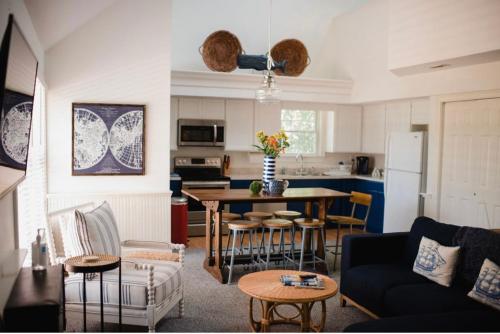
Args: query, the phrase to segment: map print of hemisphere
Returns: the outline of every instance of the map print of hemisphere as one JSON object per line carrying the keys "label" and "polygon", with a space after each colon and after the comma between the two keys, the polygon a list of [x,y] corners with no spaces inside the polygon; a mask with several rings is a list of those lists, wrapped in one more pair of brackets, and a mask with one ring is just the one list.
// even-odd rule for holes
{"label": "map print of hemisphere", "polygon": [[73,175],[144,175],[144,117],[145,105],[140,105],[86,104],[82,103],[74,103],[73,108]]}

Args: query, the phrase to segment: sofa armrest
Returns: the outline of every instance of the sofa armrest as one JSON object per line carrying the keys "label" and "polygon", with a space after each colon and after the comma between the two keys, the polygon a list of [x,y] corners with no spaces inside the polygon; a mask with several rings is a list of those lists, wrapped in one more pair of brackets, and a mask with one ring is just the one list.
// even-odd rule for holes
{"label": "sofa armrest", "polygon": [[342,272],[356,266],[367,264],[376,264],[393,263],[401,261],[404,257],[404,251],[409,232],[400,232],[396,233],[376,234],[347,235],[342,238],[341,269]]}

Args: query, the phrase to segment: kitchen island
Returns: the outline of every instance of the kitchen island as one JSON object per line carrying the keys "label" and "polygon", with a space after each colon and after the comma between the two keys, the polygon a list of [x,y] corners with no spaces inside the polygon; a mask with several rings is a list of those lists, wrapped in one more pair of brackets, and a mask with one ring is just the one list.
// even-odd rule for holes
{"label": "kitchen island", "polygon": [[[204,262],[204,268],[217,279],[222,283],[227,281],[223,271],[222,248],[222,209],[225,204],[249,202],[247,203],[272,203],[305,202],[304,217],[312,217],[313,209],[313,204],[317,202],[318,214],[318,218],[325,221],[329,207],[333,204],[335,199],[346,198],[350,197],[350,194],[330,189],[316,187],[314,188],[289,188],[281,195],[267,195],[261,194],[253,195],[248,189],[206,189],[182,190],[183,194],[197,201],[201,202],[206,209],[206,258]],[[321,238],[318,238],[318,248],[321,249]],[[214,233],[212,233],[212,224],[214,224]],[[318,252],[318,256],[325,256]]]}

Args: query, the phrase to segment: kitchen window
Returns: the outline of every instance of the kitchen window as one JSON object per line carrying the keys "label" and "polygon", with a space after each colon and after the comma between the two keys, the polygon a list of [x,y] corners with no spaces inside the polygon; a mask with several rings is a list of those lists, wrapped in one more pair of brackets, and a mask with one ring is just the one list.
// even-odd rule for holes
{"label": "kitchen window", "polygon": [[318,155],[318,112],[314,110],[292,109],[281,109],[281,127],[286,133],[289,136],[290,146],[287,150],[287,154],[296,154],[300,153],[304,155]]}

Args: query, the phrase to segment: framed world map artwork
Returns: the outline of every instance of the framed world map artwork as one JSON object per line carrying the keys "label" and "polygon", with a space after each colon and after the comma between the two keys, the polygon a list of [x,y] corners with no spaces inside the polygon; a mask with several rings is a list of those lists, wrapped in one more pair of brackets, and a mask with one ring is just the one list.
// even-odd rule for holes
{"label": "framed world map artwork", "polygon": [[145,175],[144,159],[145,105],[139,105],[73,103],[72,112],[73,145],[72,150],[72,175]]}
{"label": "framed world map artwork", "polygon": [[26,169],[28,153],[30,134],[33,105],[33,96],[28,95],[6,89],[4,93],[4,99],[2,109],[0,113],[0,165],[22,170]]}

